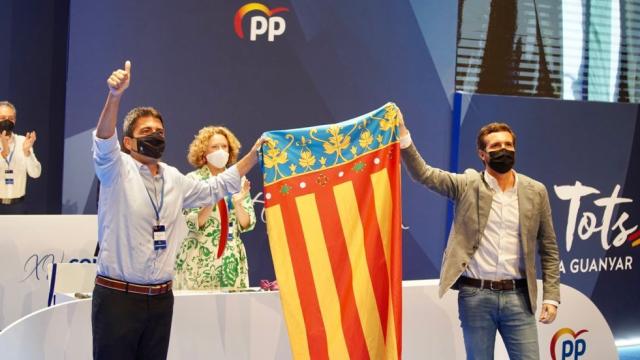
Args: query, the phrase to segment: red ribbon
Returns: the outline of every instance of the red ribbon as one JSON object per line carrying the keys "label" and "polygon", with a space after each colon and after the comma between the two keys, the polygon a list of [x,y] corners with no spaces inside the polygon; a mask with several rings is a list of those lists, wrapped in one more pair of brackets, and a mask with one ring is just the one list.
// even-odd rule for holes
{"label": "red ribbon", "polygon": [[218,260],[222,255],[226,246],[229,228],[228,213],[227,206],[223,197],[217,204],[220,216],[221,231],[217,255]]}

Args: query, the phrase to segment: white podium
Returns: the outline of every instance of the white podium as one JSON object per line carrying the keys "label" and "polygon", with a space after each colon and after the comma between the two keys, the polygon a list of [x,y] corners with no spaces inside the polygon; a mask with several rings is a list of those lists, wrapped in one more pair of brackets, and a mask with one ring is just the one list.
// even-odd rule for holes
{"label": "white podium", "polygon": [[[169,355],[169,359],[291,359],[286,327],[282,314],[278,292],[216,293],[190,292],[176,292],[174,313]],[[91,359],[91,299],[68,301],[33,313],[7,327],[0,335],[0,352],[3,358],[30,359]],[[437,280],[405,281],[403,287],[403,359],[465,359],[462,334],[457,313],[457,297],[454,291],[448,292],[442,300],[437,297]],[[617,354],[612,334],[603,316],[588,298],[574,289],[563,285],[561,289],[563,301],[556,321],[550,325],[539,325],[540,354],[542,359],[562,358],[561,353],[577,342],[586,345],[586,351],[579,359],[616,359]],[[496,345],[496,359],[508,359],[503,344],[499,339]]]}

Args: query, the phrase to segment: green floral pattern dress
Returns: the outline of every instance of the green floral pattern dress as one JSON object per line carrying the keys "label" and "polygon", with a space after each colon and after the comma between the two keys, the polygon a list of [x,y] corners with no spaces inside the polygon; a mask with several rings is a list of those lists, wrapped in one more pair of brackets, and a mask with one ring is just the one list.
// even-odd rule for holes
{"label": "green floral pattern dress", "polygon": [[[174,288],[179,289],[200,290],[226,288],[245,288],[249,286],[248,263],[244,245],[240,237],[240,233],[252,230],[255,226],[256,218],[251,196],[247,195],[241,203],[245,211],[250,215],[250,225],[242,230],[236,218],[235,209],[231,209],[231,196],[226,197],[229,221],[234,224],[231,236],[227,241],[224,252],[220,258],[216,258],[217,254],[221,230],[220,216],[218,206],[214,205],[213,210],[203,226],[198,229],[198,215],[200,208],[188,209],[184,211],[189,232],[178,251],[175,268],[175,275]],[[191,178],[204,180],[212,176],[207,166],[203,167],[188,174]],[[222,226],[229,226],[227,223]]]}

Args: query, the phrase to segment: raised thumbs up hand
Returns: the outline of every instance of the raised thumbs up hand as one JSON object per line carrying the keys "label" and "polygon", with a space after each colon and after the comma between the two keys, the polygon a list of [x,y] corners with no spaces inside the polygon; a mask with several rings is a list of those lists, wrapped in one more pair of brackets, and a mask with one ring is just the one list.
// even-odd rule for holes
{"label": "raised thumbs up hand", "polygon": [[131,63],[128,59],[125,63],[124,70],[120,69],[114,71],[107,80],[108,87],[111,94],[115,96],[119,96],[129,87],[131,75]]}

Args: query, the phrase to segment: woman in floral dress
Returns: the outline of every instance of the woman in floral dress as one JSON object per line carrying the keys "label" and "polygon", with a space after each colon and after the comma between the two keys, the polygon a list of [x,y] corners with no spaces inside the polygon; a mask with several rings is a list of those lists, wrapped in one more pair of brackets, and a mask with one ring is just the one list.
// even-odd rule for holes
{"label": "woman in floral dress", "polygon": [[[243,177],[240,192],[225,198],[228,219],[226,224],[221,223],[220,203],[207,207],[184,210],[189,233],[177,253],[175,281],[173,286],[177,289],[199,289],[244,288],[249,287],[248,265],[245,248],[240,238],[240,233],[253,230],[256,219],[252,199],[250,195],[250,182]],[[236,162],[241,144],[233,133],[224,127],[209,126],[200,130],[189,148],[188,161],[197,169],[187,175],[195,179],[205,179],[222,172],[229,166]],[[227,227],[227,240],[220,257],[218,257],[221,233],[224,231],[222,226]]]}

